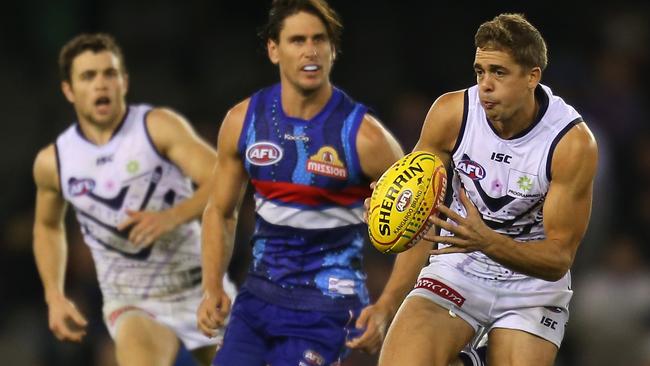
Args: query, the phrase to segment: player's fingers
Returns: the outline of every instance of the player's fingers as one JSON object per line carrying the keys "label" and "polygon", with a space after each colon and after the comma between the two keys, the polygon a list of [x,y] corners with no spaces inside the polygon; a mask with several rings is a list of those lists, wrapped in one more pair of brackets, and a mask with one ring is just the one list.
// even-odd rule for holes
{"label": "player's fingers", "polygon": [[473,202],[470,200],[464,187],[461,187],[461,190],[459,194],[461,202],[467,210],[477,210]]}
{"label": "player's fingers", "polygon": [[366,328],[366,327],[371,314],[371,310],[370,309],[366,307],[361,312],[355,323],[356,328],[361,328],[359,329]]}
{"label": "player's fingers", "polygon": [[463,238],[456,236],[446,236],[435,235],[431,236],[425,236],[424,239],[431,242],[437,243],[448,244],[457,246],[461,247],[465,247],[467,246],[466,242]]}
{"label": "player's fingers", "polygon": [[373,190],[374,190],[377,184],[377,181],[372,181],[370,184],[370,189]]}
{"label": "player's fingers", "polygon": [[[457,223],[461,223],[464,219],[463,217],[457,214],[457,213],[446,206],[440,204],[437,208],[439,212],[445,215],[452,220]],[[436,217],[434,216],[429,216],[432,217]]]}
{"label": "player's fingers", "polygon": [[[458,230],[458,226],[445,220],[441,220],[441,219],[435,216],[429,216],[429,221],[437,227],[442,228],[448,231],[456,234]],[[426,234],[425,237],[427,236]]]}
{"label": "player's fingers", "polygon": [[429,254],[432,255],[455,254],[458,253],[469,253],[473,251],[466,248],[461,248],[453,246],[450,247],[447,247],[439,249],[434,249],[430,250]]}
{"label": "player's fingers", "polygon": [[73,321],[76,326],[82,327],[86,327],[88,323],[84,316],[81,314],[75,306],[72,306],[69,315],[70,315],[70,319]]}
{"label": "player's fingers", "polygon": [[130,217],[128,218],[116,226],[119,231],[122,231],[136,223],[136,219],[132,217]]}

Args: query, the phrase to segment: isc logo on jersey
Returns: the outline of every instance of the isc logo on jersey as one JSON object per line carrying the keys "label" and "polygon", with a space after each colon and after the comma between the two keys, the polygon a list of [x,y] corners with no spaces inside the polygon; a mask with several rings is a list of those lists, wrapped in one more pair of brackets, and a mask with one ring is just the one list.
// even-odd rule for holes
{"label": "isc logo on jersey", "polygon": [[282,148],[273,142],[261,141],[262,142],[257,142],[249,146],[246,151],[246,157],[247,161],[254,165],[263,166],[271,165],[276,163],[281,160],[283,156],[283,152]]}

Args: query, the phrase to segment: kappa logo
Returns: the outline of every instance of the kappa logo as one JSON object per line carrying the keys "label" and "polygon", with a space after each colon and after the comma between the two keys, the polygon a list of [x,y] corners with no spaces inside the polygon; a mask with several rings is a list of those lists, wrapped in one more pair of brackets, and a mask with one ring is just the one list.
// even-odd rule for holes
{"label": "kappa logo", "polygon": [[409,207],[412,200],[412,198],[413,194],[411,190],[407,189],[400,194],[397,199],[396,207],[397,211],[402,212],[403,212]]}
{"label": "kappa logo", "polygon": [[84,195],[89,193],[93,191],[96,185],[94,180],[89,178],[79,179],[73,177],[68,180],[68,191],[70,195],[75,197]]}
{"label": "kappa logo", "polygon": [[332,146],[324,146],[319,149],[317,153],[313,155],[308,159],[306,169],[310,172],[315,174],[322,175],[337,179],[346,179],[348,175],[348,171],[343,163],[339,158],[338,153]]}
{"label": "kappa logo", "polygon": [[460,160],[456,166],[457,170],[467,176],[474,181],[481,180],[486,177],[486,172],[484,168],[478,163],[470,159],[465,156],[462,160]]}
{"label": "kappa logo", "polygon": [[246,160],[254,165],[261,166],[265,166],[274,164],[278,162],[282,159],[283,155],[283,151],[281,147],[276,144],[272,142],[264,141],[260,141],[262,142],[257,142],[249,146],[246,151]]}
{"label": "kappa logo", "polygon": [[420,278],[417,282],[415,288],[420,288],[425,289],[443,298],[452,302],[459,307],[460,307],[464,304],[465,298],[462,296],[455,290],[443,283],[431,278]]}

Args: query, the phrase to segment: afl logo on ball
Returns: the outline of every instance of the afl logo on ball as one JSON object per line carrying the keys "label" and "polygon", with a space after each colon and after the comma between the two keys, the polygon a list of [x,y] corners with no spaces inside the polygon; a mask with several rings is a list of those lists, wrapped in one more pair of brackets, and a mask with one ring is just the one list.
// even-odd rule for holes
{"label": "afl logo on ball", "polygon": [[413,195],[412,191],[407,189],[400,194],[397,199],[396,208],[399,212],[402,212],[406,210],[410,205],[412,196]]}
{"label": "afl logo on ball", "polygon": [[254,165],[263,166],[271,165],[276,163],[282,159],[283,155],[283,151],[281,147],[271,142],[263,141],[261,142],[257,142],[249,146],[246,151],[246,157],[247,161]]}

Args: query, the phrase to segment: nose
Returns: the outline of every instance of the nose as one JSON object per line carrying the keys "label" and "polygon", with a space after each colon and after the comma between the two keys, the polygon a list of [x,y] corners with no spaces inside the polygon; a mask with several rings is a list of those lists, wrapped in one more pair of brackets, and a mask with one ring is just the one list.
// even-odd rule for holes
{"label": "nose", "polygon": [[492,91],[494,87],[493,81],[490,77],[489,73],[485,73],[478,77],[478,84],[480,89],[485,92]]}

